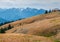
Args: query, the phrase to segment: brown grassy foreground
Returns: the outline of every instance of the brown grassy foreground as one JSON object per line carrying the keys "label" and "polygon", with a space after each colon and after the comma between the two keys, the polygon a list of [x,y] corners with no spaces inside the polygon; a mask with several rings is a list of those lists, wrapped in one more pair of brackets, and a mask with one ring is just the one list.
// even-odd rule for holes
{"label": "brown grassy foreground", "polygon": [[50,38],[39,36],[30,35],[24,34],[0,34],[0,42],[55,42]]}

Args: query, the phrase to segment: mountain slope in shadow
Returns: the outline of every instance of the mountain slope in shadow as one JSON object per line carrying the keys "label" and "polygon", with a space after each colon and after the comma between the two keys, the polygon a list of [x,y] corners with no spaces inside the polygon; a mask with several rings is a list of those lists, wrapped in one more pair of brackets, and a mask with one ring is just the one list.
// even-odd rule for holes
{"label": "mountain slope in shadow", "polygon": [[8,21],[0,17],[0,23],[4,23]]}

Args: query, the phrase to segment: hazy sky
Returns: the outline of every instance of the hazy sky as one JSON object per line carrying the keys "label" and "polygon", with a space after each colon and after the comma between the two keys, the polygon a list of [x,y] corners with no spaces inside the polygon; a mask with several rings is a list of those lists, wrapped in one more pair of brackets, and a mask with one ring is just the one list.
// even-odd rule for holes
{"label": "hazy sky", "polygon": [[40,9],[38,8],[49,9],[56,8],[60,8],[60,0],[0,0],[0,8],[24,8],[29,7],[36,8]]}

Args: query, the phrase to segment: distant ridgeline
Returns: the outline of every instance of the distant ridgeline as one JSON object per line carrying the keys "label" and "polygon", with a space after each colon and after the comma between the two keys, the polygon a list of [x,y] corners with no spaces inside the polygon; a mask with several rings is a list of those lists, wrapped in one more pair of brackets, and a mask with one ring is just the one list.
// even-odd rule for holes
{"label": "distant ridgeline", "polygon": [[[12,8],[8,9],[0,9],[0,15],[1,19],[0,17],[0,23],[3,23],[1,22],[6,20],[7,21],[15,21],[21,19],[26,18],[40,14],[44,14],[45,12],[45,10],[43,9],[37,10],[39,9],[31,8],[22,9],[20,8],[21,9],[17,8]],[[3,20],[2,21],[2,19],[3,19]]]}
{"label": "distant ridgeline", "polygon": [[[0,9],[0,23],[2,23],[6,22],[19,20],[25,18],[26,18],[37,15],[42,14],[48,13],[49,12],[47,10],[41,9],[29,8],[23,9],[25,8],[11,8],[9,9]],[[49,10],[50,13],[52,11],[50,10]]]}

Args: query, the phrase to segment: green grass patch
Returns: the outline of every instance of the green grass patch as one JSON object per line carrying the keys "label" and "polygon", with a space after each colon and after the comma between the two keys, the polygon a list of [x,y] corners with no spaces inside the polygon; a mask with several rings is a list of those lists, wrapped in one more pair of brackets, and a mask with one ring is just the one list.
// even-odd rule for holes
{"label": "green grass patch", "polygon": [[54,40],[54,42],[60,42],[60,40]]}

